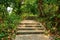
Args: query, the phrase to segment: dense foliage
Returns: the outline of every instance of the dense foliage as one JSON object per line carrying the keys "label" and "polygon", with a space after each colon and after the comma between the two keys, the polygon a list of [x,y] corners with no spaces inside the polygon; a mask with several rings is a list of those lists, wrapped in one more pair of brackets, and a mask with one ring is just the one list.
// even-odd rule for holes
{"label": "dense foliage", "polygon": [[[16,30],[16,27],[20,18],[19,14],[18,16],[17,13],[15,12],[17,12],[16,8],[19,9],[16,7],[15,6],[15,2],[17,6],[17,2],[16,1],[18,0],[14,1],[16,0],[0,0],[0,40],[9,40],[7,39],[12,40],[12,38],[13,38],[15,34],[14,34]],[[10,7],[12,10],[10,12]],[[9,9],[8,10],[8,8],[9,8]]]}
{"label": "dense foliage", "polygon": [[[14,34],[14,32],[16,30],[16,26],[18,22],[18,20],[22,20],[22,19],[25,19],[28,18],[29,19],[31,17],[32,18],[33,17],[35,20],[37,20],[43,23],[48,31],[49,33],[54,35],[54,36],[56,35],[56,36],[59,36],[60,35],[60,0],[0,0],[0,29],[1,31],[0,31],[0,40],[3,38],[10,36],[11,37],[11,35],[13,35]],[[8,7],[11,7],[12,9],[11,13],[9,13],[7,10]],[[56,40],[58,39],[59,40],[59,38],[56,38]],[[5,39],[8,40],[8,39]],[[34,17],[36,17],[34,18]],[[36,18],[36,19],[35,18]]]}
{"label": "dense foliage", "polygon": [[[38,20],[46,24],[43,25],[45,25],[47,30],[49,30],[47,31],[51,33],[49,34],[53,34],[55,36],[59,36],[60,34],[60,0],[39,0],[39,3],[41,4],[38,5],[40,14],[39,17],[40,19]],[[57,39],[56,38],[56,40],[57,40]]]}
{"label": "dense foliage", "polygon": [[[59,14],[60,12],[59,12],[60,9],[59,8],[60,7],[58,3],[60,3],[58,0],[43,0],[43,2],[42,2],[43,4],[42,4],[42,9],[39,9],[42,10],[42,15],[40,14],[42,16],[39,16],[41,20],[42,19],[42,21],[44,21],[46,23],[46,25],[48,28],[47,29],[50,29],[52,33],[54,34],[53,30],[58,32],[60,29],[59,28],[60,21],[59,21],[60,20],[60,14]],[[55,29],[55,28],[57,28]],[[41,12],[41,11],[40,12]],[[57,29],[57,30],[56,30]],[[58,33],[59,34],[59,33]]]}

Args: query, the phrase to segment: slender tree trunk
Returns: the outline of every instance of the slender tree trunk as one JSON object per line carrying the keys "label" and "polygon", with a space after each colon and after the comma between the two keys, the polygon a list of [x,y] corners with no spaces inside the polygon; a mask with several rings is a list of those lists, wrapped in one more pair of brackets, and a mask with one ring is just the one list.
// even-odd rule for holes
{"label": "slender tree trunk", "polygon": [[43,3],[42,0],[38,0],[38,11],[40,12],[39,17],[42,16],[44,16],[43,11],[43,6],[42,8]]}

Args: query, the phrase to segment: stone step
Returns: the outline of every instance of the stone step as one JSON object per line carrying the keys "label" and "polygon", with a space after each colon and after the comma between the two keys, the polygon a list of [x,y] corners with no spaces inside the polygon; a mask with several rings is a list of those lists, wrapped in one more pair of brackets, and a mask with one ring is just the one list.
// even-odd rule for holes
{"label": "stone step", "polygon": [[41,27],[43,26],[37,25],[20,25],[17,27]]}
{"label": "stone step", "polygon": [[40,23],[19,23],[19,25],[40,25]]}
{"label": "stone step", "polygon": [[[50,39],[50,36],[48,36],[44,34],[31,34],[29,35],[27,34],[27,35],[16,35],[16,37],[15,40],[55,40],[51,37]],[[52,38],[52,39],[51,39]]]}
{"label": "stone step", "polygon": [[44,28],[42,27],[17,27],[17,30],[37,30],[35,29],[40,30],[44,30]]}
{"label": "stone step", "polygon": [[20,34],[18,35],[23,34],[37,34],[44,33],[45,32],[45,28],[44,27],[41,23],[31,20],[25,20],[21,22],[20,22],[18,27],[17,28],[17,34]]}
{"label": "stone step", "polygon": [[46,31],[44,30],[19,30],[18,29],[17,34],[37,34],[44,33]]}
{"label": "stone step", "polygon": [[44,30],[19,30],[16,32],[44,32]]}

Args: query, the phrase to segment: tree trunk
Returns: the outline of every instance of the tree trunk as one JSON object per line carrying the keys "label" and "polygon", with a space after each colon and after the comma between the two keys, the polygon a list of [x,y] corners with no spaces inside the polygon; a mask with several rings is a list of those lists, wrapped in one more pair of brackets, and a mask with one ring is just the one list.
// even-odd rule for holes
{"label": "tree trunk", "polygon": [[42,0],[38,0],[38,11],[40,12],[39,17],[42,16],[44,16],[43,11],[43,6],[42,8],[43,3]]}

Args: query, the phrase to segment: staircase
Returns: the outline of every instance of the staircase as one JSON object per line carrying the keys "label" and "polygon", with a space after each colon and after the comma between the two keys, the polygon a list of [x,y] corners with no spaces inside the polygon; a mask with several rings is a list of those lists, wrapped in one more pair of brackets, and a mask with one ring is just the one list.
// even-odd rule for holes
{"label": "staircase", "polygon": [[27,21],[26,23],[26,19],[24,22],[19,23],[19,26],[17,28],[17,35],[20,34],[40,34],[45,32],[45,29],[41,23],[40,25],[40,23],[28,20]]}
{"label": "staircase", "polygon": [[45,27],[40,23],[33,20],[24,20],[20,22],[18,28],[17,26],[17,31],[16,35],[17,33],[15,40],[52,40],[48,38],[50,37],[48,35],[47,37],[44,33],[45,31]]}

